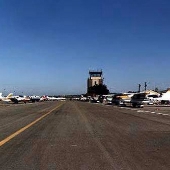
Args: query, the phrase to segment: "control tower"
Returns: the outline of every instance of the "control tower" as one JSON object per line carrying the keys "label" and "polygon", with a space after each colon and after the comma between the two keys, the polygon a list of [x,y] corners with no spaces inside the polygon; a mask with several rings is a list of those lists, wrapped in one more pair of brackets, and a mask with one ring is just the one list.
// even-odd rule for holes
{"label": "control tower", "polygon": [[88,88],[93,86],[96,85],[103,84],[102,70],[98,71],[89,71],[89,77],[87,81],[87,94],[88,92]]}

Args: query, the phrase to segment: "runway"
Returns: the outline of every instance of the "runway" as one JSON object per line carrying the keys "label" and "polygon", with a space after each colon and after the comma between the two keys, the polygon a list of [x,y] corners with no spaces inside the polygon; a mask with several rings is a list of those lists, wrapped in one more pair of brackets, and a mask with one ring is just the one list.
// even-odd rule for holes
{"label": "runway", "polygon": [[[31,124],[30,126],[5,143],[0,148],[0,169],[5,170],[14,169],[18,170],[29,169],[68,170],[126,170],[161,170],[168,170],[170,166],[170,117],[165,115],[154,114],[150,112],[136,112],[139,110],[135,110],[117,107],[73,101],[67,101],[65,102],[46,102],[22,105],[13,105],[0,108],[0,142]],[[144,111],[147,111],[145,107]]]}

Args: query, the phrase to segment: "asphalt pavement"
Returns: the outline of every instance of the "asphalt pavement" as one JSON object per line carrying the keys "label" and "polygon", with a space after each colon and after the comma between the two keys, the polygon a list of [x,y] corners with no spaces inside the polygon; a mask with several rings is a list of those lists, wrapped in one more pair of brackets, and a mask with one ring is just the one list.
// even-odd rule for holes
{"label": "asphalt pavement", "polygon": [[170,116],[161,114],[154,114],[152,110],[127,108],[121,107],[107,106],[99,104],[93,104],[84,102],[68,101],[66,102],[46,102],[22,105],[10,105],[7,107],[0,107],[0,166],[0,170],[31,170],[100,170],[159,170],[166,170],[170,169]]}

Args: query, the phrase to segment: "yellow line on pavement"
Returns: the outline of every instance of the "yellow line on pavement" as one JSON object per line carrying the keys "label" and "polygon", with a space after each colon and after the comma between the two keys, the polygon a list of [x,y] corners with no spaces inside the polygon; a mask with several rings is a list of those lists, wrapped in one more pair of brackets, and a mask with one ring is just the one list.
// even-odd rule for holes
{"label": "yellow line on pavement", "polygon": [[5,140],[0,141],[0,147],[15,137],[30,127],[35,124],[42,119],[48,115],[55,110],[62,106],[64,104],[60,104],[60,105],[51,110],[42,116],[31,123],[22,128],[11,135],[4,139]]}

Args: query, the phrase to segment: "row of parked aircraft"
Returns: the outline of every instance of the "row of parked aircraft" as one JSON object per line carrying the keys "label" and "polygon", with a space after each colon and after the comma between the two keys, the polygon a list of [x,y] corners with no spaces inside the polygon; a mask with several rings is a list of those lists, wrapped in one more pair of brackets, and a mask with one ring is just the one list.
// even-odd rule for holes
{"label": "row of parked aircraft", "polygon": [[7,102],[12,102],[18,104],[16,103],[24,102],[22,103],[32,102],[47,101],[63,101],[67,99],[64,97],[59,97],[49,96],[45,95],[40,97],[41,96],[35,96],[37,95],[31,96],[25,96],[21,95],[17,96],[14,96],[13,93],[11,93],[6,96],[2,96],[2,93],[0,93],[0,101]]}
{"label": "row of parked aircraft", "polygon": [[130,104],[134,107],[139,106],[141,106],[145,104],[170,104],[170,90],[167,90],[167,92],[162,94],[160,94],[156,92],[151,90],[148,90],[143,92],[137,93],[121,93],[106,95],[99,96],[93,97],[89,97],[87,100],[87,98],[82,96],[80,99],[82,101],[87,101],[89,98],[89,101],[97,103],[98,102],[109,104],[122,105]]}
{"label": "row of parked aircraft", "polygon": [[131,103],[133,107],[140,106],[147,104],[151,104],[149,105],[156,104],[170,104],[170,90],[167,90],[167,92],[162,94],[156,92],[149,90],[151,91],[147,90],[149,91],[146,91],[138,93],[125,93],[121,95],[115,95],[112,100],[112,101],[116,102],[120,102],[118,104],[122,105],[120,104],[126,105],[127,103]]}

